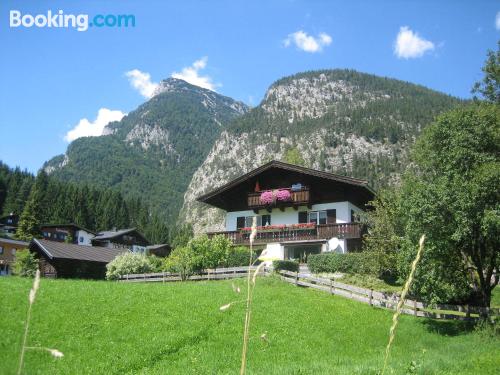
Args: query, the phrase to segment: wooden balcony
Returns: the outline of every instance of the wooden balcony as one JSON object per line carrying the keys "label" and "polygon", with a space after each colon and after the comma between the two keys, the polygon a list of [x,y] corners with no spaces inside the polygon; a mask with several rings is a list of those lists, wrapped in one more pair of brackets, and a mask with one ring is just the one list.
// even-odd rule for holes
{"label": "wooden balcony", "polygon": [[[343,239],[361,238],[362,234],[362,226],[358,223],[345,223],[341,224],[331,224],[317,225],[311,228],[295,228],[285,227],[280,229],[270,230],[263,229],[258,231],[254,243],[256,245],[261,244],[285,242],[316,241],[327,240],[336,237]],[[212,232],[206,233],[210,238],[217,235],[223,235],[230,239],[234,244],[249,245],[249,240],[250,232],[246,230],[238,230],[236,231],[230,231]]]}
{"label": "wooden balcony", "polygon": [[261,202],[260,198],[263,191],[259,192],[253,192],[248,194],[248,208],[253,210],[265,208],[271,209],[275,207],[286,207],[293,206],[297,207],[301,205],[309,205],[310,201],[310,191],[308,187],[304,187],[299,190],[293,190],[288,188],[278,189],[281,190],[288,190],[290,193],[291,199],[287,201],[280,201],[276,200],[274,203],[268,204]]}

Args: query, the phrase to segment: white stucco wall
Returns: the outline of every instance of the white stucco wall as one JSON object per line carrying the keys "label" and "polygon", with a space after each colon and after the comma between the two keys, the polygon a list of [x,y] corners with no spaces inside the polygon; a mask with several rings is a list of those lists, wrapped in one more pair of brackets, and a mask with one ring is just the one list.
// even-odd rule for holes
{"label": "white stucco wall", "polygon": [[[303,211],[313,211],[335,209],[336,211],[336,215],[337,223],[346,223],[350,222],[350,210],[361,211],[360,209],[350,203],[350,202],[345,201],[343,202],[339,202],[325,203],[312,205],[312,209],[309,209],[305,206],[301,207],[297,210],[291,207],[287,207],[283,212],[279,208],[274,208],[271,213],[271,225],[281,225],[298,224],[298,212]],[[246,216],[254,216],[255,214],[253,210],[247,210],[243,211],[226,212],[226,231],[235,231],[237,227],[237,217]],[[270,214],[265,210],[259,210],[259,215]]]}
{"label": "white stucco wall", "polygon": [[235,231],[237,228],[237,217],[245,216],[254,216],[255,214],[253,210],[244,210],[246,211],[241,211],[227,212],[226,215],[226,221],[225,225],[226,227],[226,231]]}
{"label": "white stucco wall", "polygon": [[[94,235],[83,230],[80,230],[76,231],[77,240],[77,244],[80,245],[91,246],[91,240],[94,236]],[[80,242],[80,237],[83,237],[83,242]]]}

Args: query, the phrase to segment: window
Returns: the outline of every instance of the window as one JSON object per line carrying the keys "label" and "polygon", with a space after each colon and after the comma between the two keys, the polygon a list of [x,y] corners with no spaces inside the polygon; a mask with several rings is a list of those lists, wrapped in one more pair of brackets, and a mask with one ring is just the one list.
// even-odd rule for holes
{"label": "window", "polygon": [[13,222],[13,221],[10,217],[8,220],[7,218],[7,223],[10,224],[14,223]]}
{"label": "window", "polygon": [[1,245],[0,247],[0,255],[2,255],[4,251],[3,247]]}
{"label": "window", "polygon": [[358,213],[353,210],[351,210],[351,222],[358,222],[360,221],[360,217]]}
{"label": "window", "polygon": [[261,224],[262,226],[266,226],[271,225],[271,215],[266,214],[261,216]]}
{"label": "window", "polygon": [[327,211],[310,211],[309,214],[308,222],[311,223],[313,223],[317,225],[319,224],[322,225],[327,223]]}
{"label": "window", "polygon": [[84,239],[81,235],[79,238],[79,242],[82,243],[83,243]]}
{"label": "window", "polygon": [[298,223],[300,224],[304,224],[308,222],[308,215],[307,211],[300,211],[302,212],[298,212]]}
{"label": "window", "polygon": [[[254,216],[250,216],[242,217],[244,216],[240,217],[237,217],[237,229],[240,229],[246,227],[251,227],[253,223],[253,220]],[[257,220],[257,226],[262,226],[271,225],[271,215],[265,214],[267,215],[260,215],[256,216]]]}

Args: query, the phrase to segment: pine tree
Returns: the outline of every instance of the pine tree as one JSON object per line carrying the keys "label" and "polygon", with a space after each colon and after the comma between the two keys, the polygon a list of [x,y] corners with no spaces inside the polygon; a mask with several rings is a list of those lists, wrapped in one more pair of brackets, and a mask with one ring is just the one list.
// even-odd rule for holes
{"label": "pine tree", "polygon": [[47,213],[47,206],[46,202],[48,183],[48,178],[45,172],[41,170],[38,174],[29,196],[28,200],[21,215],[16,235],[17,238],[27,241],[39,235],[39,225],[45,220]]}

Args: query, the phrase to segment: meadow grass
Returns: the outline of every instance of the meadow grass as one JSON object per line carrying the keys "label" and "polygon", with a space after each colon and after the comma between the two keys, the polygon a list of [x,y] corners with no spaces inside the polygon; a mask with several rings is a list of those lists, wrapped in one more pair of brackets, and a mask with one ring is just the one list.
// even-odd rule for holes
{"label": "meadow grass", "polygon": [[[54,347],[64,352],[64,358],[53,358],[42,352],[30,351],[25,354],[24,374],[236,374],[240,368],[245,304],[236,304],[222,313],[219,307],[234,299],[233,282],[243,290],[246,280],[194,282],[159,284],[136,284],[96,281],[42,280],[36,303],[33,307],[28,345]],[[253,306],[247,369],[248,374],[376,374],[381,368],[393,312],[375,308],[336,296],[287,284],[275,278],[262,278],[257,280]],[[461,322],[436,321],[402,315],[391,351],[391,361],[386,373],[406,374],[411,366],[419,374],[495,374],[500,366],[500,338],[476,331],[471,326]],[[0,374],[15,374],[17,365],[28,301],[26,297],[33,280],[4,276],[0,281],[0,333]],[[265,331],[267,340],[259,338]]]}

